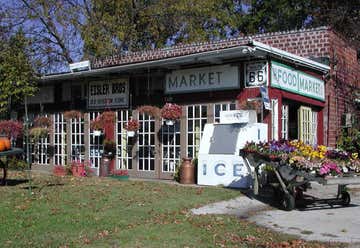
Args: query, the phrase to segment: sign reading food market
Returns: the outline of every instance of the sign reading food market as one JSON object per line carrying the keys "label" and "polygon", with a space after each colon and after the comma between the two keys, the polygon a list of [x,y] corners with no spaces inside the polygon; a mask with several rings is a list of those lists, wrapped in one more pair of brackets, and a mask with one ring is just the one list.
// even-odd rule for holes
{"label": "sign reading food market", "polygon": [[168,94],[173,94],[189,92],[210,91],[220,90],[231,89],[239,88],[239,78],[238,67],[227,65],[217,66],[199,68],[191,69],[177,70],[170,73],[166,75],[166,79],[165,92]]}
{"label": "sign reading food market", "polygon": [[88,107],[91,108],[115,107],[127,107],[128,105],[129,82],[128,78],[121,78],[119,79],[114,79],[102,81],[95,81],[89,82],[89,98]]}
{"label": "sign reading food market", "polygon": [[316,99],[324,101],[325,99],[325,90],[324,81],[286,65],[272,61],[271,66],[271,85],[274,87],[302,95]]}

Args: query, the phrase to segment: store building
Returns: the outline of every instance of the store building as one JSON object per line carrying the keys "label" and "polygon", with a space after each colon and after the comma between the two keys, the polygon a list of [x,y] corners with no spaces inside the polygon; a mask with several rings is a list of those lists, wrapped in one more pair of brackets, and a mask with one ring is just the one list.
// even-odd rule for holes
{"label": "store building", "polygon": [[[116,156],[111,167],[128,169],[130,175],[138,177],[172,179],[176,165],[182,157],[197,157],[202,131],[205,123],[218,122],[221,110],[232,110],[239,107],[239,103],[262,100],[260,89],[267,91],[269,101],[266,109],[262,106],[259,112],[258,119],[268,124],[268,139],[300,139],[310,144],[323,144],[334,147],[338,130],[341,126],[341,116],[345,113],[354,113],[350,95],[359,85],[360,66],[357,51],[329,28],[322,28],[265,34],[213,42],[182,45],[172,47],[119,55],[92,61],[87,69],[76,72],[43,76],[40,81],[41,88],[38,95],[29,99],[29,108],[33,118],[40,112],[52,117],[53,125],[51,134],[38,145],[39,155],[36,164],[42,167],[68,163],[73,159],[89,160],[97,172],[100,164],[103,137],[95,136],[89,127],[89,123],[101,112],[107,109],[116,111],[116,124],[107,128],[107,138],[116,141]],[[173,126],[166,126],[163,121],[137,112],[137,107],[143,105],[163,106],[167,102],[173,102],[182,106],[183,117]],[[123,127],[131,117],[139,120],[141,127],[136,138],[128,138]],[[63,111],[77,108],[84,113],[83,118],[64,120]],[[49,146],[54,146],[54,154],[50,157],[46,152]]]}

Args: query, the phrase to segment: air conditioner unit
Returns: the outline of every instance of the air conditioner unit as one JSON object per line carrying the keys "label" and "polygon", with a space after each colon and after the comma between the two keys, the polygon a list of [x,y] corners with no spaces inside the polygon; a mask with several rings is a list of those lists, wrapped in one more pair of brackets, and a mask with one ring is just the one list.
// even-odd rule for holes
{"label": "air conditioner unit", "polygon": [[342,119],[341,123],[342,121],[341,125],[344,127],[352,127],[353,119],[353,117],[351,113],[345,113],[342,115]]}
{"label": "air conditioner unit", "polygon": [[83,61],[75,63],[69,64],[69,65],[71,72],[85,71],[90,70],[91,70],[90,65],[90,61],[88,60],[84,61]]}

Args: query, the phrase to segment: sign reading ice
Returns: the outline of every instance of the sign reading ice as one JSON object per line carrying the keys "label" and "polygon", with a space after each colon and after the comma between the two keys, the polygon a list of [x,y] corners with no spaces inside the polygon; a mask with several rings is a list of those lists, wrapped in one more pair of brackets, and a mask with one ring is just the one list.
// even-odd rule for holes
{"label": "sign reading ice", "polygon": [[325,92],[324,81],[305,73],[288,66],[272,61],[271,64],[271,86],[278,88],[316,99],[324,101],[325,99]]}
{"label": "sign reading ice", "polygon": [[219,90],[234,89],[239,88],[239,78],[238,67],[234,67],[229,65],[224,65],[220,66],[216,66],[199,68],[191,69],[177,70],[170,73],[166,75],[166,79],[165,92],[168,94],[172,94],[189,92],[210,91]]}
{"label": "sign reading ice", "polygon": [[89,82],[89,98],[88,107],[91,108],[120,107],[128,107],[128,91],[129,93],[128,78],[119,78],[121,79],[116,79],[101,81],[97,81]]}

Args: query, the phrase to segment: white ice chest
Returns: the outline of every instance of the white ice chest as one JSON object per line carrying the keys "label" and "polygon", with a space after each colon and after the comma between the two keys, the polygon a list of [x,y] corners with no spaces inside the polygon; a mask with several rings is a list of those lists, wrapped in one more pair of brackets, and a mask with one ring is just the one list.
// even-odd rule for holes
{"label": "white ice chest", "polygon": [[244,146],[247,141],[262,142],[267,141],[267,124],[261,123],[256,123],[256,111],[234,110],[236,111],[224,111],[220,112],[221,119],[219,124],[206,124],[203,133],[200,144],[198,160],[198,185],[223,185],[227,187],[238,188],[248,188],[252,186],[251,168],[248,168],[244,161],[243,157],[239,156],[239,150]]}

